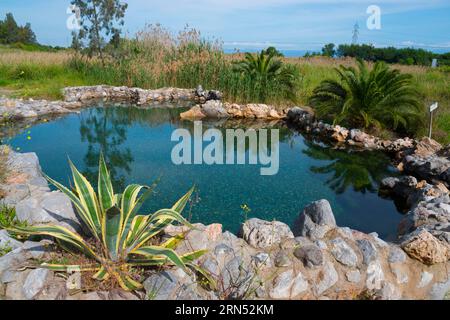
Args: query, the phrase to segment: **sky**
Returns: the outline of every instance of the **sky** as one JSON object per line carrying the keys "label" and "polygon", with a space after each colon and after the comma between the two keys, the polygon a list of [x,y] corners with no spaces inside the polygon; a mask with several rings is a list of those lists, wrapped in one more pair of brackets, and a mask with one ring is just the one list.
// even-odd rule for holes
{"label": "sky", "polygon": [[[351,43],[353,27],[357,22],[359,26],[358,43],[370,43],[376,46],[419,47],[437,51],[450,51],[450,0],[128,0],[124,32],[131,36],[149,23],[159,23],[174,32],[182,29],[187,24],[201,31],[202,35],[209,39],[217,39],[223,42],[226,49],[260,49],[272,45],[282,50],[318,50],[326,43]],[[0,16],[4,16],[7,12],[12,12],[20,25],[30,22],[39,42],[43,44],[65,46],[70,45],[71,35],[65,24],[69,16],[67,9],[71,0],[0,0]],[[381,11],[381,29],[369,30],[366,23],[369,16],[367,10],[370,5],[377,5]]]}

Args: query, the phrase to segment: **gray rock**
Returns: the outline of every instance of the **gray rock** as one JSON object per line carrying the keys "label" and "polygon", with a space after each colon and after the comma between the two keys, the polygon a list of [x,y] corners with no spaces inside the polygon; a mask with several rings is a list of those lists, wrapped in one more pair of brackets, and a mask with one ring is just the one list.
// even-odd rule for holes
{"label": "gray rock", "polygon": [[381,181],[380,188],[385,189],[393,189],[395,186],[399,181],[399,179],[397,178],[392,177],[388,177],[386,178],[385,178]]}
{"label": "gray rock", "polygon": [[310,267],[319,266],[323,265],[324,261],[322,250],[315,245],[307,245],[298,248],[294,250],[294,255],[303,262],[306,266]]}
{"label": "gray rock", "polygon": [[366,265],[377,259],[378,252],[374,245],[369,241],[365,239],[361,239],[363,240],[357,240],[356,242],[363,255],[363,263]]}
{"label": "gray rock", "polygon": [[37,260],[42,259],[46,252],[46,250],[45,246],[43,242],[38,242],[26,241],[23,246],[24,249],[30,254],[33,259]]}
{"label": "gray rock", "polygon": [[6,230],[0,230],[0,249],[4,249],[8,248],[12,250],[14,250],[21,247],[23,244],[10,236]]}
{"label": "gray rock", "polygon": [[322,294],[333,286],[338,282],[339,278],[339,276],[334,266],[331,262],[326,262],[322,271],[322,275],[320,277],[317,281],[317,283],[315,287],[315,292],[317,296],[321,296]]}
{"label": "gray rock", "polygon": [[201,106],[202,112],[207,116],[205,117],[214,118],[227,118],[230,116],[229,115],[226,110],[223,106],[222,102],[219,100],[210,100]]}
{"label": "gray rock", "polygon": [[357,270],[350,270],[346,272],[346,277],[349,282],[355,283],[359,283],[361,280],[361,275],[359,271]]}
{"label": "gray rock", "polygon": [[301,273],[295,274],[293,270],[289,270],[282,273],[275,278],[273,282],[273,286],[269,292],[269,296],[274,299],[289,299],[295,297],[304,292],[308,289],[308,284]]}
{"label": "gray rock", "polygon": [[423,288],[429,285],[433,279],[433,274],[425,271],[424,270],[421,274],[420,281],[418,285],[417,284],[417,288]]}
{"label": "gray rock", "polygon": [[80,231],[81,227],[70,200],[66,195],[58,191],[50,192],[38,193],[19,202],[16,206],[16,212],[17,218],[21,221],[25,221],[31,224],[40,224],[57,223],[69,228],[70,229]]}
{"label": "gray rock", "polygon": [[303,211],[296,223],[296,234],[306,237],[308,237],[314,240],[321,239],[328,231],[336,226],[336,222],[330,205],[327,200],[319,200],[308,205]]}
{"label": "gray rock", "polygon": [[356,267],[358,263],[358,258],[356,254],[350,246],[341,238],[336,238],[331,241],[332,247],[331,252],[337,261],[338,261],[342,264],[351,267]]}
{"label": "gray rock", "polygon": [[153,275],[146,279],[144,283],[144,287],[146,291],[147,297],[152,300],[172,300],[177,299],[181,296],[186,298],[192,295],[190,294],[185,295],[188,288],[193,290],[193,285],[192,281],[189,276],[180,269],[165,271]]}
{"label": "gray rock", "polygon": [[445,282],[435,283],[432,287],[429,296],[431,300],[443,300],[446,296],[450,290],[450,274],[449,274],[447,279]]}
{"label": "gray rock", "polygon": [[378,292],[377,294],[381,299],[382,300],[399,300],[401,297],[401,293],[399,289],[394,285],[390,283],[386,282],[384,282],[381,288]]}
{"label": "gray rock", "polygon": [[262,220],[256,218],[252,218],[244,223],[241,228],[241,232],[240,233],[242,237],[247,243],[256,248],[265,248],[270,247],[275,244],[280,243],[284,239],[295,238],[291,231],[289,227],[285,224],[281,222],[275,221],[270,222]]}
{"label": "gray rock", "polygon": [[406,260],[407,256],[406,254],[400,247],[396,246],[391,246],[390,249],[388,259],[389,263],[404,263]]}
{"label": "gray rock", "polygon": [[24,248],[19,248],[10,252],[2,257],[0,257],[0,274],[6,270],[18,267],[26,261],[29,257],[26,253],[26,251],[22,249]]}
{"label": "gray rock", "polygon": [[265,268],[269,268],[272,266],[271,261],[269,254],[268,254],[264,252],[261,252],[252,257],[252,261],[253,261],[256,268],[258,269]]}
{"label": "gray rock", "polygon": [[369,265],[367,269],[367,274],[366,285],[367,289],[372,290],[380,290],[381,288],[385,278],[383,270],[379,262],[375,261],[370,264]]}
{"label": "gray rock", "polygon": [[36,269],[31,271],[28,275],[24,283],[23,288],[23,292],[25,297],[30,300],[34,298],[38,294],[42,291],[47,281],[51,274],[51,273],[48,269],[44,269],[40,268],[41,269]]}
{"label": "gray rock", "polygon": [[408,273],[407,275],[402,269],[397,267],[393,267],[392,270],[392,271],[396,278],[397,283],[400,284],[404,284],[408,283],[409,279]]}
{"label": "gray rock", "polygon": [[287,267],[293,264],[292,263],[292,262],[288,255],[281,251],[277,253],[274,260],[276,268],[277,267]]}

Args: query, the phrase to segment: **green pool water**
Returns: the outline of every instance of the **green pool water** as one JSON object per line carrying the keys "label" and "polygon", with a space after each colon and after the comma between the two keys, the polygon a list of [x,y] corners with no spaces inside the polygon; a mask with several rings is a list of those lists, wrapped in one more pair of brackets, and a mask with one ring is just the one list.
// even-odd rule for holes
{"label": "green pool water", "polygon": [[[346,226],[365,232],[377,232],[382,238],[389,239],[394,238],[401,216],[392,201],[380,198],[377,193],[379,180],[396,172],[386,156],[376,152],[359,152],[347,150],[339,150],[318,142],[314,142],[280,125],[280,165],[278,175],[260,176],[260,166],[250,165],[174,165],[171,160],[171,150],[178,143],[170,141],[173,129],[182,128],[192,130],[193,122],[179,120],[179,113],[186,109],[180,108],[162,108],[140,109],[132,107],[100,107],[96,106],[49,122],[36,124],[4,142],[23,152],[37,152],[44,173],[65,184],[69,183],[70,172],[67,160],[68,156],[91,181],[96,181],[99,151],[103,150],[111,171],[116,192],[129,183],[151,184],[155,179],[160,178],[155,194],[145,206],[143,212],[148,212],[164,207],[169,207],[193,185],[198,187],[191,208],[184,213],[195,222],[210,223],[222,223],[225,229],[236,232],[244,219],[254,217],[269,220],[277,219],[292,225],[303,208],[310,202],[321,199],[329,199],[339,225]],[[203,128],[214,127],[224,130],[235,123],[207,123]],[[244,203],[252,210],[245,214],[241,208]]]}

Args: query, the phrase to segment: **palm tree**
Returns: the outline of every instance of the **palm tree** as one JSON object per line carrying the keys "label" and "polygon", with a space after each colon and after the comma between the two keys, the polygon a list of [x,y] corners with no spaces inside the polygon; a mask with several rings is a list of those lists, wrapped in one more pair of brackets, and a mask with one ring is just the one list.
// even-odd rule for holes
{"label": "palm tree", "polygon": [[341,66],[335,69],[340,80],[324,80],[313,92],[310,102],[317,112],[319,117],[332,117],[335,123],[347,125],[351,127],[376,128],[404,129],[408,130],[417,127],[423,109],[419,101],[419,94],[417,89],[412,83],[412,76],[408,74],[401,74],[399,70],[391,69],[383,62],[376,62],[371,71],[362,60],[357,60],[358,68]]}
{"label": "palm tree", "polygon": [[294,68],[283,65],[283,63],[277,56],[273,50],[268,51],[264,50],[257,54],[246,53],[244,59],[235,63],[234,67],[234,71],[240,73],[244,76],[248,77],[261,91],[261,98],[264,100],[269,89],[280,89],[288,97],[293,100],[295,96],[295,92],[297,75]]}

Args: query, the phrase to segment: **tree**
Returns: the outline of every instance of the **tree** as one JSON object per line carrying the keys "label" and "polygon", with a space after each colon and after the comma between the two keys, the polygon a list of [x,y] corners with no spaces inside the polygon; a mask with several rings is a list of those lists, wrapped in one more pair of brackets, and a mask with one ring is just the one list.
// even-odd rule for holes
{"label": "tree", "polygon": [[383,62],[377,62],[370,71],[367,66],[362,60],[358,59],[358,68],[341,66],[335,69],[340,80],[324,80],[313,92],[310,102],[320,117],[333,118],[334,122],[354,127],[373,128],[380,128],[385,127],[396,130],[400,128],[406,130],[413,129],[420,120],[422,109],[417,88],[412,82],[412,76],[408,74],[402,74],[397,70],[392,70]]}
{"label": "tree", "polygon": [[89,55],[97,54],[100,58],[103,65],[105,64],[104,55],[104,50],[107,43],[114,39],[115,42],[119,36],[120,38],[121,28],[124,24],[124,17],[128,4],[122,3],[118,0],[72,0],[70,4],[77,6],[80,10],[81,22],[80,20],[81,29],[78,33],[75,43],[80,44],[83,40],[87,40],[87,47]]}
{"label": "tree", "polygon": [[294,69],[287,66],[284,66],[282,61],[278,59],[272,54],[267,54],[265,50],[263,50],[258,54],[245,53],[245,59],[237,62],[236,61],[234,70],[250,78],[253,82],[258,84],[258,87],[262,90],[260,95],[264,101],[268,86],[275,84],[290,96],[293,97],[295,89],[295,82],[297,77]]}
{"label": "tree", "polygon": [[322,48],[322,55],[325,56],[330,57],[334,57],[336,53],[335,46],[335,44],[331,43],[327,44]]}
{"label": "tree", "polygon": [[31,28],[31,26],[28,22],[25,26],[19,26],[13,17],[12,13],[7,13],[5,20],[1,21],[0,19],[0,43],[7,44],[21,43],[28,44],[35,44],[37,43],[35,35]]}
{"label": "tree", "polygon": [[275,47],[271,46],[266,49],[262,51],[265,55],[268,55],[276,57],[284,57],[284,54],[277,50]]}

